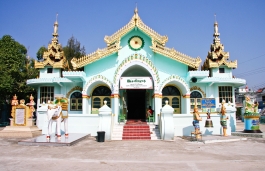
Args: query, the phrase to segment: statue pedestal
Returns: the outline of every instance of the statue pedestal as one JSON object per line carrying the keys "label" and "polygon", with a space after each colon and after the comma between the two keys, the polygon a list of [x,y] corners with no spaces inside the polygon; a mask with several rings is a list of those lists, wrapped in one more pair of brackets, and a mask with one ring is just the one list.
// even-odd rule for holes
{"label": "statue pedestal", "polygon": [[[27,118],[26,122],[26,126],[34,126],[35,124],[34,125],[35,119],[31,118]],[[10,118],[10,126],[14,126],[14,118]]]}
{"label": "statue pedestal", "polygon": [[27,137],[33,137],[41,135],[41,130],[39,129],[35,126],[7,126],[1,131],[0,132],[0,137],[12,137],[16,138]]}
{"label": "statue pedestal", "polygon": [[28,118],[26,124],[26,126],[34,126],[35,119],[31,118]]}
{"label": "statue pedestal", "polygon": [[262,130],[261,132],[259,128],[259,124],[260,120],[259,122],[260,114],[258,113],[245,113],[244,116],[244,124],[245,128],[243,132],[246,133],[262,133]]}

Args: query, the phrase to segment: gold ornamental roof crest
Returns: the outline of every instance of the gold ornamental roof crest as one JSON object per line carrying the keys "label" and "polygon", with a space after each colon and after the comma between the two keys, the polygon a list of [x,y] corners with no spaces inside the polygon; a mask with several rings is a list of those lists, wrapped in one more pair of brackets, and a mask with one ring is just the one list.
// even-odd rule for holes
{"label": "gold ornamental roof crest", "polygon": [[164,46],[166,45],[164,44],[168,41],[168,37],[166,36],[162,36],[146,25],[144,23],[139,16],[137,6],[134,11],[134,14],[132,18],[129,22],[129,23],[124,26],[112,35],[110,36],[106,36],[105,35],[104,40],[107,44],[107,46],[109,46],[117,41],[119,41],[123,36],[136,27],[137,27],[149,36],[160,44]]}

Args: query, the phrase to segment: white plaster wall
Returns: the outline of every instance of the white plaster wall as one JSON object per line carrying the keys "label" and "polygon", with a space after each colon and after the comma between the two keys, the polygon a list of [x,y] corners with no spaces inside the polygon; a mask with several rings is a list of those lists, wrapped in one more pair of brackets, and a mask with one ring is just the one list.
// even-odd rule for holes
{"label": "white plaster wall", "polygon": [[229,68],[224,66],[225,67],[220,67],[220,68],[224,68],[225,69],[225,73],[219,73],[219,68],[213,68],[212,69],[212,77],[223,78],[232,78],[232,69]]}
{"label": "white plaster wall", "polygon": [[[192,124],[193,119],[193,115],[191,114],[177,114],[173,115],[174,124],[174,128],[175,132],[174,135],[177,136],[190,136],[191,132],[194,131],[194,128]],[[214,127],[212,128],[205,128],[205,122],[207,118],[207,115],[205,114],[200,114],[201,118],[202,116],[202,121],[200,121],[200,129],[204,136],[205,135],[218,135],[222,134],[222,128],[220,124],[220,114],[212,114],[211,117],[213,124]],[[229,120],[227,120],[227,126],[228,126],[227,130],[227,134],[231,136],[231,132],[235,132],[236,130],[236,122],[235,113],[230,113],[225,115],[229,116]]]}
{"label": "white plaster wall", "polygon": [[[97,135],[97,131],[99,131],[99,116],[96,114],[91,115],[79,114],[69,114],[68,121],[68,127],[69,133],[82,133],[91,134],[91,136],[95,136]],[[42,129],[42,134],[47,134],[48,128],[48,122],[47,115],[45,110],[41,111],[38,111],[37,120],[37,127],[40,129]],[[54,122],[52,126],[52,133],[55,133],[55,129],[56,123]],[[62,121],[61,128],[62,132],[64,132],[64,124]]]}
{"label": "white plaster wall", "polygon": [[40,73],[39,78],[49,78],[60,77],[60,69],[58,68],[53,68],[53,73],[47,73],[47,68],[49,67],[44,67],[46,68],[40,69]]}

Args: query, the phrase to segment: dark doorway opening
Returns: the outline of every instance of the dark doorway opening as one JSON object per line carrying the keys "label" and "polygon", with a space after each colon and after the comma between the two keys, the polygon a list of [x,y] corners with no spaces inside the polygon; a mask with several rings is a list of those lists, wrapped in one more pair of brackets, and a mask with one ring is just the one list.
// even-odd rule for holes
{"label": "dark doorway opening", "polygon": [[127,119],[138,119],[145,120],[146,118],[145,111],[146,113],[145,103],[146,99],[145,98],[146,90],[127,90],[127,98],[128,108]]}

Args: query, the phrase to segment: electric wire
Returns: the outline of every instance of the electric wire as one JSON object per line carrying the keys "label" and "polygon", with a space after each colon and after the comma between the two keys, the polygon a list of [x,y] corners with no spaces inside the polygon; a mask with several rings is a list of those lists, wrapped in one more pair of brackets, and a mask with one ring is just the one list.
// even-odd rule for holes
{"label": "electric wire", "polygon": [[264,72],[265,72],[265,67],[261,67],[263,68],[259,68],[252,70],[251,70],[237,74],[234,74],[238,77],[245,76],[247,76],[259,73]]}
{"label": "electric wire", "polygon": [[240,64],[245,63],[249,61],[251,61],[255,59],[259,58],[263,56],[265,56],[265,54],[258,56],[244,61],[237,63]]}

